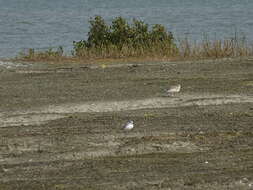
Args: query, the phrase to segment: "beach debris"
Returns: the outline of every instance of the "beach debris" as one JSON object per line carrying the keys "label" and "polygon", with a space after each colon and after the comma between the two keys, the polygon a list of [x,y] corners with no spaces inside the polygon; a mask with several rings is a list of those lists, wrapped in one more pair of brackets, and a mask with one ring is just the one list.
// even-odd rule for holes
{"label": "beach debris", "polygon": [[10,69],[20,67],[26,67],[29,65],[27,64],[19,63],[7,61],[4,61],[0,60],[0,67],[5,67],[3,68]]}

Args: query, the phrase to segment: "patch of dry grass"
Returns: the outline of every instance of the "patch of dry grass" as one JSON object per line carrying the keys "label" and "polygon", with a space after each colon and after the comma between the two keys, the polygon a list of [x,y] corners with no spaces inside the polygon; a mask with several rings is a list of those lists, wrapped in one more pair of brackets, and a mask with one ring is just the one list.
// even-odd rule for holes
{"label": "patch of dry grass", "polygon": [[51,48],[45,51],[36,51],[36,50],[32,48],[28,49],[28,51],[19,53],[19,54],[16,58],[17,60],[26,61],[61,61],[63,59],[67,59],[68,57],[63,55],[63,48],[59,46],[57,50],[54,50]]}
{"label": "patch of dry grass", "polygon": [[37,62],[43,61],[50,62],[75,62],[86,63],[113,62],[117,61],[124,62],[128,62],[132,61],[137,62],[160,61],[183,60],[217,59],[222,58],[231,58],[253,56],[253,44],[251,45],[243,38],[235,38],[237,37],[220,40],[210,40],[206,38],[198,43],[193,43],[187,38],[180,40],[177,46],[163,46],[163,44],[155,44],[149,47],[141,47],[137,49],[126,45],[119,49],[115,46],[96,48],[83,49],[78,55],[64,55],[62,47],[55,50],[50,49],[45,51],[36,51],[33,49],[29,49],[27,52],[19,54],[15,59],[20,61]]}
{"label": "patch of dry grass", "polygon": [[159,24],[155,24],[150,28],[148,24],[140,20],[133,19],[132,23],[121,17],[117,17],[112,20],[111,24],[108,25],[101,16],[96,16],[90,19],[90,28],[87,40],[74,41],[73,44],[72,55],[70,56],[64,55],[63,48],[59,47],[57,50],[49,49],[45,51],[36,51],[33,49],[21,54],[17,58],[18,60],[29,61],[47,61],[62,62],[66,61],[87,62],[109,59],[115,60],[122,59],[128,60],[133,58],[141,61],[152,60],[160,61],[169,60],[209,59],[242,57],[253,55],[253,45],[248,44],[245,37],[240,37],[237,33],[231,38],[214,40],[210,40],[206,34],[201,42],[195,43],[186,38],[176,43],[173,34],[167,30],[165,26]]}
{"label": "patch of dry grass", "polygon": [[180,58],[195,58],[199,59],[208,58],[230,58],[239,57],[252,56],[253,54],[253,44],[251,44],[251,45],[247,42],[245,37],[238,38],[236,34],[234,37],[226,39],[220,40],[211,40],[206,37],[200,42],[198,43],[191,43],[187,38],[183,40],[180,41],[179,45],[179,49],[180,55],[176,55]]}

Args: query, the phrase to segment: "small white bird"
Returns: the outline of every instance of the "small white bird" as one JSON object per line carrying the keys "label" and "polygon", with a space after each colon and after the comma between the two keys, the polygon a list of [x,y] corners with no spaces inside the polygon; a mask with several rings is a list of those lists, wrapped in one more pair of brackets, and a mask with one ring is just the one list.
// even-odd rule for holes
{"label": "small white bird", "polygon": [[128,122],[127,123],[124,127],[124,130],[128,131],[133,129],[134,128],[134,124],[132,120]]}
{"label": "small white bird", "polygon": [[175,85],[170,86],[168,90],[167,91],[168,95],[172,95],[176,93],[180,92],[181,88],[181,85],[179,84]]}
{"label": "small white bird", "polygon": [[3,167],[2,168],[3,173],[4,172],[8,172],[10,170]]}

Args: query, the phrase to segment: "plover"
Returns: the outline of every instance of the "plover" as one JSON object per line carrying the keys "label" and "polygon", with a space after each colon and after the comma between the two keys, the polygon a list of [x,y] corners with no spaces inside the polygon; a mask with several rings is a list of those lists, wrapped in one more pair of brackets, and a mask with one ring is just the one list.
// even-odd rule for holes
{"label": "plover", "polygon": [[176,84],[178,85],[173,85],[169,87],[169,89],[165,92],[167,92],[169,96],[171,96],[176,93],[180,92],[181,86],[180,84]]}
{"label": "plover", "polygon": [[127,123],[124,127],[124,130],[128,131],[133,129],[134,125],[133,121],[132,120],[128,122]]}

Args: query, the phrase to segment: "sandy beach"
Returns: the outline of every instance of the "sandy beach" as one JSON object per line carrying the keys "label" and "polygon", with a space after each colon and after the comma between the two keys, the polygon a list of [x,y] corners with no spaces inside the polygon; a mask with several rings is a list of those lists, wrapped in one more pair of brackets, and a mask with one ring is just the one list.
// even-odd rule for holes
{"label": "sandy beach", "polygon": [[[0,67],[0,189],[116,189],[241,189],[253,189],[253,183],[253,69],[253,59],[248,57],[243,59],[233,59],[159,63],[143,63],[73,64],[21,63],[1,62]],[[181,91],[170,97],[166,96],[166,89],[173,84],[181,84]],[[130,120],[134,120],[135,126],[133,130],[126,132],[121,128]]]}

